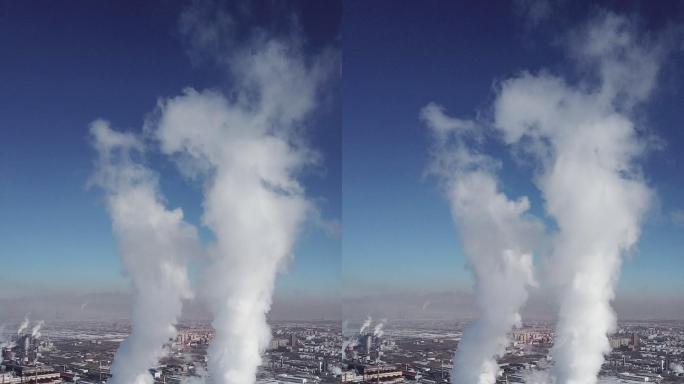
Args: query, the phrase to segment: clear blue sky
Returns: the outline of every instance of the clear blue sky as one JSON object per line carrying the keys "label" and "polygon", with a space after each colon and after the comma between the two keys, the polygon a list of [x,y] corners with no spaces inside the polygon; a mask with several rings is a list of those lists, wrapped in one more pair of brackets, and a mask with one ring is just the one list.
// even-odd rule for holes
{"label": "clear blue sky", "polygon": [[[544,68],[564,76],[573,76],[558,42],[567,29],[583,21],[594,8],[585,2],[567,2],[553,12],[551,21],[534,26],[517,12],[512,2],[455,2],[433,1],[408,2],[351,0],[345,2],[343,29],[343,234],[343,270],[345,294],[351,296],[382,292],[427,292],[468,288],[472,282],[459,246],[447,204],[438,191],[434,181],[422,177],[427,161],[428,135],[418,119],[419,110],[431,100],[444,105],[449,114],[463,118],[474,118],[476,113],[486,113],[494,97],[493,84],[525,70],[537,71]],[[684,150],[684,132],[681,114],[684,97],[684,62],[680,51],[665,68],[656,94],[646,109],[647,122],[668,145],[661,151],[651,153],[644,166],[645,174],[658,193],[659,204],[649,217],[638,249],[623,269],[619,294],[678,295],[684,288],[684,226],[671,219],[673,212],[684,209]],[[639,14],[646,29],[662,26],[669,22],[684,23],[684,3],[608,1],[603,5],[620,13]],[[530,195],[534,214],[544,215],[538,192],[530,181],[531,171],[513,163],[507,149],[493,146],[492,155],[505,161],[501,176],[505,192],[511,196]]]}
{"label": "clear blue sky", "polygon": [[[221,70],[192,64],[183,47],[177,24],[183,2],[99,2],[81,1],[59,2],[38,1],[34,2],[1,2],[0,7],[0,210],[0,293],[6,297],[62,290],[79,292],[121,290],[127,289],[100,191],[85,188],[92,169],[94,154],[88,143],[88,123],[97,118],[106,118],[117,128],[140,132],[146,114],[152,111],[158,98],[178,95],[184,87],[227,89],[230,81]],[[311,225],[303,234],[289,273],[279,279],[279,294],[337,295],[339,290],[340,258],[340,240]],[[324,219],[340,220],[341,127],[339,89],[330,89],[333,100],[319,114],[309,132],[311,142],[324,156],[324,167],[304,177],[311,198],[318,200]],[[309,39],[312,49],[339,44],[341,4],[335,1],[322,5],[312,2],[295,4],[291,11],[298,15],[304,35]],[[161,188],[171,207],[182,207],[188,219],[199,226],[201,213],[199,189],[184,181],[170,161],[152,153],[147,161],[161,175]],[[265,3],[256,5],[256,22],[265,26],[276,24],[271,18],[285,15],[267,11]]]}
{"label": "clear blue sky", "polygon": [[[320,199],[324,217],[343,219],[343,241],[310,227],[304,234],[289,274],[279,280],[280,292],[328,293],[338,288],[341,261],[345,287],[348,292],[367,292],[373,289],[432,291],[465,287],[471,284],[448,210],[433,181],[421,177],[427,161],[428,138],[418,119],[418,110],[432,100],[445,105],[450,113],[466,118],[487,107],[493,99],[492,83],[523,71],[544,68],[562,74],[568,73],[562,52],[554,43],[564,27],[573,26],[586,17],[592,6],[572,1],[553,22],[532,28],[510,8],[494,2],[445,2],[441,1],[375,2],[355,0],[343,2],[296,2],[305,35],[316,45],[339,44],[341,27],[343,62],[341,98],[320,115],[310,139],[325,154],[325,173],[307,176],[306,183],[311,196]],[[138,131],[146,114],[154,108],[157,98],[177,95],[183,87],[223,87],[230,82],[215,68],[193,66],[181,45],[176,22],[183,5],[175,2],[136,3],[102,2],[6,2],[0,4],[0,266],[0,294],[12,295],[58,289],[86,291],[119,290],[127,287],[100,194],[85,187],[92,168],[93,153],[87,143],[87,124],[97,117],[107,118],[116,127]],[[644,170],[660,198],[659,207],[649,218],[636,253],[624,267],[620,290],[626,293],[678,294],[684,287],[684,225],[674,224],[669,215],[684,208],[684,176],[679,165],[684,163],[684,133],[680,117],[684,85],[681,53],[666,68],[657,93],[647,108],[648,121],[668,145],[649,156]],[[200,192],[182,179],[167,160],[153,156],[148,160],[161,175],[162,189],[172,207],[181,206],[192,223],[200,223]],[[639,12],[646,27],[684,20],[684,6],[668,1],[649,6],[649,2],[609,1],[623,12]],[[503,183],[509,195],[530,195],[535,212],[540,214],[541,203],[527,171],[505,160]],[[493,148],[497,157],[508,160],[506,149]],[[259,15],[268,22],[268,12]]]}

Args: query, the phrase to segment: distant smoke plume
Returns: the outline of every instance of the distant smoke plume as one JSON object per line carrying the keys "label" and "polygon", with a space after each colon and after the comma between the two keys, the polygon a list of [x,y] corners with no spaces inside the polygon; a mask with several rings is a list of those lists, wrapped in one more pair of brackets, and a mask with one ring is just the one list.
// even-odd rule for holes
{"label": "distant smoke plume", "polygon": [[23,333],[29,326],[29,320],[28,315],[27,315],[19,326],[17,330],[17,335],[19,335]]}
{"label": "distant smoke plume", "polygon": [[40,332],[45,322],[43,320],[39,320],[41,321],[36,322],[31,331],[31,333],[32,337],[36,338],[40,338],[42,336],[41,332]]}
{"label": "distant smoke plume", "polygon": [[181,313],[182,299],[191,297],[186,271],[186,257],[198,251],[197,234],[194,228],[183,221],[183,214],[180,209],[170,210],[165,208],[163,198],[160,194],[156,175],[135,160],[143,151],[143,143],[135,135],[113,131],[107,122],[99,120],[92,123],[90,127],[94,147],[97,151],[96,172],[92,179],[93,183],[104,190],[107,209],[111,217],[113,230],[118,240],[120,254],[124,267],[131,279],[133,287],[132,332],[120,346],[113,360],[111,384],[149,384],[154,382],[148,370],[156,365],[164,353],[163,346],[169,339],[175,336],[175,325]]}
{"label": "distant smoke plume", "polygon": [[373,330],[373,336],[378,337],[382,337],[384,334],[384,327],[386,320],[387,319],[384,319],[379,322],[376,325]]}
{"label": "distant smoke plume", "polygon": [[373,317],[369,316],[367,318],[362,324],[359,330],[359,334],[363,334],[367,329],[369,329],[372,323],[372,318]]}
{"label": "distant smoke plume", "polygon": [[[374,326],[371,333],[371,329],[373,322],[373,318],[369,315],[364,321],[358,331],[358,334],[354,333],[347,338],[347,339],[343,341],[342,350],[342,358],[344,359],[348,357],[346,354],[348,348],[353,348],[357,346],[359,342],[359,335],[371,334],[376,337],[382,337],[384,334],[384,325],[387,320],[383,319]],[[347,327],[347,320],[343,324],[343,335],[345,335],[346,325]]]}
{"label": "distant smoke plume", "polygon": [[[159,140],[162,152],[176,157],[180,170],[194,180],[205,181],[202,222],[214,232],[215,240],[209,250],[210,264],[204,276],[203,292],[213,314],[214,338],[208,352],[208,372],[211,383],[254,384],[257,367],[261,364],[261,355],[268,345],[272,333],[265,319],[271,305],[276,275],[290,257],[301,226],[316,211],[298,178],[301,172],[317,164],[319,156],[307,147],[301,133],[302,126],[316,108],[321,86],[331,73],[330,57],[305,55],[301,41],[297,37],[275,38],[260,30],[252,36],[245,45],[231,44],[227,51],[215,52],[219,63],[226,68],[233,82],[231,92],[225,95],[218,91],[186,89],[182,95],[160,101],[156,115],[148,124],[147,130]],[[182,17],[182,26],[195,48],[216,47],[223,27],[231,28],[230,17],[208,20],[194,5]]]}
{"label": "distant smoke plume", "polygon": [[625,254],[638,240],[642,220],[652,198],[652,192],[643,179],[637,161],[647,149],[648,137],[636,129],[634,117],[635,107],[647,100],[655,85],[663,53],[660,45],[637,35],[634,25],[628,19],[608,13],[592,21],[572,37],[570,46],[572,54],[588,77],[577,84],[570,84],[563,79],[544,72],[537,74],[524,73],[517,77],[503,82],[495,104],[495,125],[501,132],[506,143],[513,144],[539,162],[541,169],[536,182],[545,200],[546,211],[555,219],[558,229],[554,237],[549,281],[557,282],[559,289],[560,311],[553,354],[555,363],[550,380],[563,384],[593,384],[610,346],[606,335],[615,331],[616,319],[611,306],[622,260]]}
{"label": "distant smoke plume", "polygon": [[28,313],[24,318],[24,319],[20,324],[17,330],[17,335],[28,334],[29,327],[31,336],[35,338],[39,338],[43,335],[40,332],[45,322],[43,319],[34,323],[33,327],[30,327],[30,321]]}
{"label": "distant smoke plume", "polygon": [[421,119],[430,129],[433,139],[432,162],[428,171],[440,179],[444,192],[450,203],[452,215],[456,225],[464,252],[475,278],[476,303],[480,313],[479,318],[467,327],[454,358],[452,384],[495,384],[498,367],[496,358],[502,355],[509,341],[508,335],[512,328],[520,323],[520,309],[528,298],[527,287],[534,284],[532,250],[543,235],[543,226],[528,214],[529,202],[525,196],[513,201],[499,191],[498,181],[495,172],[499,164],[476,149],[483,136],[475,122],[447,116],[441,106],[431,103],[421,110]]}

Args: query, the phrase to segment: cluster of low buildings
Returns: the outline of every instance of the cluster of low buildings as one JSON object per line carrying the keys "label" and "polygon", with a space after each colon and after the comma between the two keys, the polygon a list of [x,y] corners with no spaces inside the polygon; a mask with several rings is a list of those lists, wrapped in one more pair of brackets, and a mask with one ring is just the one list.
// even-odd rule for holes
{"label": "cluster of low buildings", "polygon": [[445,346],[442,339],[425,339],[409,337],[404,338],[398,330],[394,337],[383,333],[379,334],[369,331],[349,336],[344,343],[343,354],[343,370],[341,376],[341,383],[380,383],[391,384],[409,382],[430,383],[447,382],[451,355],[442,351]]}
{"label": "cluster of low buildings", "polygon": [[[305,383],[324,384],[330,383],[449,384],[453,355],[462,336],[462,327],[433,326],[425,323],[395,325],[384,333],[367,331],[344,337],[338,322],[313,323],[276,323],[272,325],[273,336],[258,372],[257,383],[263,384]],[[107,326],[100,324],[94,327],[97,331],[73,331],[73,325],[54,325],[47,336],[25,331],[10,335],[1,346],[0,384],[54,384],[71,383],[84,384],[105,383],[110,376],[110,368],[116,350],[129,331],[124,323]],[[667,384],[684,383],[684,323],[636,323],[621,325],[616,333],[608,338],[612,349],[601,369],[601,376],[626,383],[645,382]],[[209,324],[188,324],[180,327],[177,337],[167,345],[169,353],[149,372],[155,383],[180,383],[189,377],[203,375],[207,368],[207,348],[213,337],[213,332]],[[523,383],[530,374],[554,366],[550,351],[553,344],[553,332],[551,326],[531,325],[514,331],[504,356],[499,359],[499,376],[496,384]]]}
{"label": "cluster of low buildings", "polygon": [[[449,383],[453,363],[452,359],[462,335],[462,323],[456,326],[432,325],[428,322],[394,323],[385,337],[373,337],[366,334],[353,335],[345,340],[343,352],[343,370],[340,382],[361,384],[380,383],[409,383],[424,384]],[[637,382],[669,384],[679,383],[684,384],[684,323],[652,323],[621,324],[618,332],[608,338],[612,351],[607,357],[600,373],[600,380],[608,380],[612,383],[633,383]],[[529,377],[552,368],[553,360],[550,352],[553,345],[554,334],[552,324],[534,323],[511,332],[511,343],[506,349],[504,356],[499,359],[499,373],[496,384],[525,383]]]}
{"label": "cluster of low buildings", "polygon": [[612,375],[629,382],[645,382],[684,383],[684,326],[676,323],[641,323],[623,324],[618,332],[610,338],[612,350],[602,368],[602,372],[608,375]]}
{"label": "cluster of low buildings", "polygon": [[264,362],[269,362],[262,365],[264,382],[280,382],[289,383],[293,382],[302,383],[338,383],[340,370],[341,330],[339,323],[331,322],[329,323],[277,323],[273,325],[274,334],[271,342],[271,346],[264,358]]}
{"label": "cluster of low buildings", "polygon": [[40,383],[45,384],[58,384],[63,382],[65,378],[61,372],[57,371],[54,367],[39,362],[42,352],[51,350],[54,348],[52,344],[49,340],[42,340],[39,335],[33,332],[26,332],[20,331],[2,346],[1,354],[2,358],[0,365],[0,384]]}
{"label": "cluster of low buildings", "polygon": [[[130,330],[127,323],[120,322],[108,325],[94,324],[86,329],[78,329],[84,324],[51,324],[50,336],[41,338],[23,333],[11,336],[1,349],[2,359],[0,366],[0,384],[53,384],[72,383],[83,384],[106,383],[110,376],[110,368],[116,351]],[[258,384],[305,383],[318,383],[322,384],[339,382],[340,371],[341,330],[338,322],[318,322],[314,323],[279,323],[273,325],[273,339],[263,359],[263,365],[259,367],[257,380]],[[203,376],[207,368],[207,348],[213,337],[213,331],[208,324],[197,323],[180,326],[176,338],[170,341],[166,347],[168,354],[154,367],[149,370],[150,375],[155,383],[180,384],[190,377]]]}

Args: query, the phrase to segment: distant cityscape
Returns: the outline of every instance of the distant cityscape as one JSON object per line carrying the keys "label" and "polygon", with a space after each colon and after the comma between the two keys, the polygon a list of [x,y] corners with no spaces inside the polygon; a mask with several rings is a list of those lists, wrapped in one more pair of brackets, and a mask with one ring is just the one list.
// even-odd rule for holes
{"label": "distant cityscape", "polygon": [[[291,383],[414,383],[418,384],[449,383],[454,356],[466,322],[410,321],[379,322],[372,326],[369,322],[354,331],[343,330],[340,323],[333,321],[311,322],[277,322],[272,324],[272,339],[258,372],[257,384]],[[110,376],[110,367],[117,349],[130,330],[128,322],[70,322],[38,323],[32,327],[23,324],[17,329],[5,328],[2,337],[2,364],[0,368],[0,384],[106,383]],[[609,337],[612,352],[606,358],[599,378],[615,383],[652,382],[665,384],[684,383],[684,322],[654,322],[621,322],[618,332]],[[528,323],[513,332],[505,354],[498,362],[499,370],[497,384],[514,383],[530,383],[531,377],[554,366],[550,356],[554,335],[551,323]],[[195,322],[179,325],[177,337],[166,345],[167,355],[148,372],[155,383],[184,383],[189,379],[206,377],[207,347],[213,337],[213,331],[208,323]]]}
{"label": "distant cityscape", "polygon": [[[49,324],[42,333],[34,333],[29,329],[17,331],[5,329],[0,370],[0,384],[38,383],[45,384],[74,383],[86,384],[107,382],[110,376],[110,367],[117,349],[129,332],[129,324],[124,322],[59,322]],[[341,371],[340,356],[342,341],[340,325],[336,322],[290,322],[272,324],[273,336],[258,373],[257,384],[292,383],[334,383],[339,381]],[[166,345],[168,354],[149,372],[155,383],[182,383],[191,378],[201,378],[205,376],[207,359],[206,349],[214,334],[209,324],[199,322],[180,325],[177,337]]]}
{"label": "distant cityscape", "polygon": [[[381,337],[374,335],[371,326],[358,333],[346,336],[343,360],[342,383],[449,383],[453,356],[466,323],[437,323],[432,322],[400,322],[387,327]],[[612,350],[602,367],[600,378],[615,383],[651,382],[662,383],[684,383],[684,322],[650,322],[646,323],[621,323],[618,332],[609,338]],[[507,348],[504,356],[498,361],[499,369],[497,384],[512,383],[529,383],[534,375],[547,370],[553,366],[549,353],[554,339],[552,324],[530,323],[514,331],[511,336],[512,342]]]}

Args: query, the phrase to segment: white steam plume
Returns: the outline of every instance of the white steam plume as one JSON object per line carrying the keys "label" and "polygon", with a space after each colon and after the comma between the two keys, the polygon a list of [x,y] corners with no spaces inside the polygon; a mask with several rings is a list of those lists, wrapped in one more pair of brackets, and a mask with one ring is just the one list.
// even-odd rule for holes
{"label": "white steam plume", "polygon": [[369,316],[367,318],[362,324],[359,330],[359,334],[362,334],[371,326],[372,322],[372,318],[373,317]]}
{"label": "white steam plume", "polygon": [[502,355],[509,342],[508,335],[512,328],[520,323],[520,309],[528,298],[527,287],[534,284],[532,251],[543,235],[543,225],[528,214],[529,202],[525,196],[513,201],[499,191],[498,182],[495,171],[499,164],[487,156],[478,152],[475,148],[482,135],[473,121],[448,117],[441,106],[431,103],[422,109],[421,118],[430,129],[433,137],[432,162],[428,171],[439,177],[451,206],[451,210],[464,251],[475,278],[475,294],[480,317],[467,327],[455,355],[451,382],[457,384],[494,384],[498,370],[496,358]]}
{"label": "white steam plume", "polygon": [[[316,107],[320,88],[331,71],[329,58],[304,56],[302,43],[295,38],[276,39],[259,32],[244,47],[234,46],[220,62],[226,65],[233,82],[231,93],[227,96],[217,91],[199,91],[188,89],[180,96],[160,101],[156,118],[148,123],[148,131],[158,139],[163,153],[177,157],[180,170],[192,178],[205,179],[203,223],[213,231],[216,240],[209,250],[211,264],[204,277],[204,292],[213,316],[214,338],[208,350],[209,380],[214,383],[231,384],[254,384],[257,367],[272,335],[265,316],[270,309],[276,275],[291,254],[300,228],[308,216],[315,213],[315,207],[307,198],[298,177],[299,172],[317,164],[318,156],[306,146],[300,132],[303,124]],[[205,31],[211,26],[203,24],[201,30]],[[186,23],[194,19],[184,18]]]}
{"label": "white steam plume", "polygon": [[384,334],[384,327],[386,320],[387,319],[382,319],[381,321],[377,323],[373,330],[373,336],[378,337],[382,337]]}
{"label": "white steam plume", "polygon": [[42,335],[40,331],[45,322],[43,321],[45,320],[41,320],[37,322],[36,322],[31,331],[31,333],[32,337],[36,338],[40,338]]}
{"label": "white steam plume", "polygon": [[27,328],[28,330],[29,323],[29,319],[27,314],[24,319],[17,329],[17,335],[19,335],[23,333]]}
{"label": "white steam plume", "polygon": [[118,240],[119,251],[124,267],[131,279],[133,287],[132,332],[119,347],[113,362],[111,384],[150,384],[154,381],[148,370],[156,365],[164,353],[163,345],[176,334],[175,324],[182,310],[182,299],[191,297],[186,271],[186,258],[198,250],[196,229],[184,221],[181,209],[167,210],[160,194],[156,175],[134,160],[143,150],[143,143],[133,135],[112,130],[107,122],[98,120],[91,124],[90,130],[98,158],[92,182],[104,190],[107,209],[111,217],[113,230]]}
{"label": "white steam plume", "polygon": [[545,209],[556,221],[558,228],[553,244],[550,281],[558,282],[560,309],[553,355],[555,363],[551,380],[563,384],[594,384],[606,353],[610,351],[607,335],[615,330],[616,318],[611,306],[623,256],[638,240],[642,220],[652,197],[652,192],[645,182],[636,162],[644,152],[648,141],[637,131],[633,117],[635,106],[646,101],[654,88],[662,56],[660,45],[639,38],[630,20],[608,13],[592,21],[571,39],[572,54],[582,66],[583,72],[595,76],[575,85],[547,73],[533,74],[526,73],[502,83],[495,105],[495,124],[508,144],[515,144],[540,162],[541,170],[536,181],[545,201]]}

